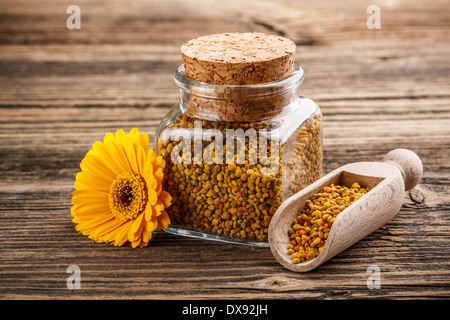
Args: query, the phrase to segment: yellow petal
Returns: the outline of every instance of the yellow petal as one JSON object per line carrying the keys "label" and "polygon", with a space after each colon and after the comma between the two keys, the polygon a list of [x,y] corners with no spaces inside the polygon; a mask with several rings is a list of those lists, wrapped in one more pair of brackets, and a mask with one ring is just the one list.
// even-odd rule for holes
{"label": "yellow petal", "polygon": [[100,158],[104,160],[105,165],[109,167],[111,171],[113,171],[116,175],[126,171],[128,168],[122,156],[116,154],[116,149],[111,145],[112,141],[104,144],[100,142],[95,142],[93,147],[97,152]]}
{"label": "yellow petal", "polygon": [[172,198],[169,193],[163,190],[159,196],[159,198],[164,204],[164,205],[166,208],[170,206]]}
{"label": "yellow petal", "polygon": [[163,179],[164,175],[163,170],[162,168],[158,168],[155,172],[154,170],[154,175],[157,181],[157,185],[160,185]]}
{"label": "yellow petal", "polygon": [[147,183],[147,187],[150,189],[156,189],[157,185],[157,182],[153,174],[153,168],[152,164],[147,161],[144,166],[144,169],[143,176]]}
{"label": "yellow petal", "polygon": [[149,136],[147,134],[143,133],[140,136],[140,144],[144,150],[148,150],[149,148]]}
{"label": "yellow petal", "polygon": [[147,244],[150,240],[152,236],[152,232],[153,232],[155,228],[153,228],[153,226],[148,223],[146,223],[145,227],[142,234],[142,241]]}
{"label": "yellow petal", "polygon": [[89,236],[95,239],[98,239],[99,237],[103,237],[104,235],[114,231],[115,230],[121,226],[124,222],[114,218],[104,222],[104,223],[98,226],[92,231],[90,232]]}
{"label": "yellow petal", "polygon": [[101,178],[108,181],[113,181],[115,178],[117,174],[116,172],[111,170],[105,163],[108,162],[98,156],[97,156],[93,154],[89,155],[86,155],[83,161],[84,167],[85,167],[84,171],[89,170],[92,174]]}
{"label": "yellow petal", "polygon": [[109,153],[110,153],[112,158],[119,163],[123,169],[123,171],[119,173],[127,172],[131,172],[132,169],[125,154],[125,150],[122,146],[122,142],[120,141],[124,139],[125,138],[118,138],[121,137],[116,134],[116,135],[115,139],[106,140],[109,142],[105,144]]}
{"label": "yellow petal", "polygon": [[[75,224],[99,217],[99,212],[97,211],[91,211],[79,212],[78,207],[77,205],[73,205],[71,208],[71,214],[72,220]],[[103,214],[105,213],[100,213]]]}
{"label": "yellow petal", "polygon": [[156,189],[156,191],[158,195],[158,198],[160,196],[163,190],[162,188],[162,184],[159,184]]}
{"label": "yellow petal", "polygon": [[[156,215],[159,216],[164,210],[165,209],[164,204],[160,199],[158,199],[156,204],[153,207],[153,213],[157,212],[156,213]],[[154,213],[153,215],[155,215]]]}
{"label": "yellow petal", "polygon": [[142,247],[143,247],[144,244],[142,243],[141,238],[142,237],[138,236],[140,237],[135,240],[131,242],[131,244],[132,248],[136,248],[137,246]]}
{"label": "yellow petal", "polygon": [[97,218],[98,216],[110,213],[110,210],[106,211],[107,210],[82,210],[80,211],[77,205],[74,205],[72,210],[73,212],[72,216],[73,220],[74,223],[78,223],[82,221],[86,221],[92,219]]}
{"label": "yellow petal", "polygon": [[131,145],[135,151],[136,154],[137,148],[140,144],[140,134],[138,129],[136,128],[132,128],[129,133],[126,137],[127,141],[127,143]]}
{"label": "yellow petal", "polygon": [[157,217],[158,223],[158,228],[162,229],[166,229],[170,224],[170,219],[166,211],[162,211],[162,214]]}
{"label": "yellow petal", "polygon": [[151,220],[153,215],[152,205],[151,207],[151,205],[147,205],[146,210],[145,208],[144,215],[145,221],[147,221],[147,222]]}
{"label": "yellow petal", "polygon": [[89,150],[88,152],[82,160],[81,159],[80,166],[81,170],[84,171],[88,170],[86,166],[85,165],[86,157],[88,157],[91,153],[92,155],[93,150]]}
{"label": "yellow petal", "polygon": [[125,155],[132,170],[132,172],[136,173],[140,172],[139,171],[137,163],[137,156],[136,151],[130,141],[127,142],[129,143],[124,143],[123,148],[124,146],[125,154]]}
{"label": "yellow petal", "polygon": [[108,203],[93,200],[76,202],[79,200],[75,199],[74,200],[74,205],[76,205],[76,214],[81,216],[86,214],[89,215],[97,214],[98,215],[103,215],[108,213],[112,211],[111,210]]}
{"label": "yellow petal", "polygon": [[138,216],[133,223],[131,228],[129,231],[128,237],[129,241],[134,241],[132,240],[136,235],[141,233],[144,226],[143,220],[144,214],[143,216],[142,214]]}
{"label": "yellow petal", "polygon": [[145,244],[146,245],[151,238],[152,236],[152,232],[156,229],[158,224],[157,222],[157,218],[155,216],[153,217],[152,217],[151,221],[147,222],[144,227],[144,229],[142,233],[142,240]]}
{"label": "yellow petal", "polygon": [[71,209],[71,217],[77,216],[76,215],[76,206],[72,206]]}
{"label": "yellow petal", "polygon": [[79,223],[80,228],[85,229],[85,230],[88,229],[97,227],[113,219],[115,219],[115,216],[111,214],[99,214],[98,216],[92,219],[86,220],[85,220],[81,223]]}
{"label": "yellow petal", "polygon": [[156,166],[163,169],[165,165],[165,160],[161,157],[163,156],[158,156],[156,159]]}
{"label": "yellow petal", "polygon": [[137,151],[137,160],[138,174],[145,177],[144,174],[146,159],[146,153],[142,147],[143,146],[138,146]]}
{"label": "yellow petal", "polygon": [[77,199],[80,199],[80,201],[84,201],[86,199],[90,199],[98,201],[108,202],[109,192],[108,192],[104,190],[92,190],[83,189],[79,190],[75,190],[71,195]]}
{"label": "yellow petal", "polygon": [[107,181],[91,174],[90,172],[84,171],[80,171],[76,176],[76,180],[84,186],[90,188],[88,189],[105,190],[109,190],[112,181]]}
{"label": "yellow petal", "polygon": [[116,141],[120,143],[122,143],[123,140],[126,136],[126,134],[124,130],[122,129],[120,129],[116,131],[114,136]]}
{"label": "yellow petal", "polygon": [[80,181],[76,180],[74,183],[74,189],[77,190],[92,190],[88,187],[90,186],[87,186],[81,183]]}
{"label": "yellow petal", "polygon": [[154,150],[153,149],[149,149],[147,156],[148,160],[151,164],[155,164],[157,156]]}
{"label": "yellow petal", "polygon": [[146,228],[152,231],[154,231],[158,226],[158,221],[156,215],[153,215],[151,218],[151,220],[147,221],[146,226]]}
{"label": "yellow petal", "polygon": [[144,170],[143,174],[144,178],[151,177],[153,177],[153,167],[148,157],[144,166]]}
{"label": "yellow petal", "polygon": [[135,127],[131,129],[129,133],[129,136],[133,138],[134,139],[140,139],[140,133],[138,128]]}
{"label": "yellow petal", "polygon": [[152,206],[156,205],[156,204],[158,200],[158,196],[155,190],[153,189],[148,189],[148,200],[151,206],[152,204]]}
{"label": "yellow petal", "polygon": [[91,154],[99,159],[102,159],[104,164],[108,169],[116,174],[117,174],[123,171],[122,170],[117,164],[108,152],[107,148],[104,143],[99,141],[95,141],[92,146]]}
{"label": "yellow petal", "polygon": [[125,222],[117,233],[114,239],[114,245],[119,246],[121,246],[126,243],[128,239],[127,238],[130,227],[131,229],[132,223],[133,221],[131,220],[126,222]]}
{"label": "yellow petal", "polygon": [[115,237],[121,229],[119,225],[118,227],[106,233],[101,236],[103,241],[106,243],[110,243],[114,242]]}

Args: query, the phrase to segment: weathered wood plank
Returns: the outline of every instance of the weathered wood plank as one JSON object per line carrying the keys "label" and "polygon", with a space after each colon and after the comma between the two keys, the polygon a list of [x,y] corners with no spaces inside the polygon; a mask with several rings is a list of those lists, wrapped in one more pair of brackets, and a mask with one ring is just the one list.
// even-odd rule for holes
{"label": "weathered wood plank", "polygon": [[[424,182],[421,186],[426,201],[417,206],[406,195],[404,208],[393,221],[326,264],[318,274],[299,275],[288,272],[278,266],[268,250],[220,244],[180,238],[159,232],[148,248],[137,250],[95,244],[75,232],[69,217],[71,188],[78,163],[94,139],[100,139],[107,128],[84,121],[84,108],[21,108],[3,109],[9,112],[10,126],[2,126],[1,140],[5,142],[14,137],[14,126],[21,122],[23,133],[16,136],[16,145],[1,144],[2,166],[0,218],[9,222],[0,228],[2,234],[3,266],[4,292],[20,292],[24,295],[39,293],[32,297],[80,297],[94,295],[101,298],[140,297],[164,298],[168,294],[180,298],[234,298],[237,291],[247,298],[300,297],[304,298],[347,297],[366,297],[373,294],[364,287],[366,279],[365,269],[371,264],[377,264],[383,271],[383,284],[396,289],[381,293],[375,297],[442,297],[448,294],[448,287],[442,285],[448,275],[448,240],[443,239],[448,232],[449,219],[447,190],[443,187],[448,183],[450,174],[444,172],[438,177],[428,174],[428,163],[433,164],[433,158],[423,157],[425,169]],[[330,120],[324,127],[330,135],[325,154],[330,150],[325,162],[325,169],[330,170],[345,159],[352,160],[352,148],[360,157],[368,160],[380,151],[383,142],[370,143],[370,132],[350,144],[332,134],[340,131],[339,121],[331,121],[335,115],[329,114]],[[88,108],[99,116],[108,114],[113,119],[122,119],[115,125],[125,127],[131,124],[141,108]],[[76,295],[64,287],[65,267],[76,263],[83,271],[83,293]],[[370,121],[370,114],[350,122],[352,130],[357,132],[369,125],[382,130],[384,126],[395,132],[395,120]],[[157,109],[147,114],[154,116],[152,133],[160,117],[167,109]],[[57,112],[59,120],[45,122],[46,115]],[[390,142],[387,132],[384,148],[394,148],[397,142]],[[18,146],[29,155],[18,158],[14,151]],[[28,120],[18,116],[18,112],[33,114]],[[425,140],[423,145],[411,144],[424,152],[427,148]],[[338,293],[326,289],[328,285],[340,287]],[[412,288],[434,288],[416,293]],[[80,116],[80,121],[73,123],[68,119]],[[74,136],[67,129],[84,132]],[[102,293],[114,289],[119,291],[109,295]],[[354,107],[345,110],[356,116]],[[443,156],[448,157],[448,152],[441,150]],[[355,269],[361,274],[355,278]],[[164,265],[164,272],[157,270]],[[440,127],[436,131],[447,132]]]}
{"label": "weathered wood plank", "polygon": [[[173,75],[177,67],[182,63],[178,51],[178,46],[159,47],[139,46],[116,48],[109,46],[81,46],[67,47],[53,46],[35,46],[25,54],[20,46],[5,46],[0,61],[0,96],[2,104],[64,104],[68,101],[75,101],[79,104],[118,104],[175,103],[178,98],[178,92],[173,81]],[[448,97],[450,79],[446,53],[449,49],[450,43],[428,44],[392,44],[340,46],[326,47],[318,46],[302,46],[298,48],[297,60],[305,70],[306,78],[300,89],[300,93],[318,101],[331,100],[367,99],[376,101],[386,99],[420,99]],[[164,56],[163,61],[159,60],[158,56]]]}
{"label": "weathered wood plank", "polygon": [[[3,0],[0,18],[0,38],[2,44],[49,44],[56,43],[73,44],[174,44],[179,45],[189,39],[208,33],[258,31],[280,34],[290,38],[300,45],[319,45],[364,43],[369,44],[374,42],[395,43],[406,41],[432,42],[449,40],[448,3],[444,0],[435,0],[431,2],[399,0],[394,2],[349,0],[343,2],[323,1],[318,2],[304,1],[241,1],[237,0],[227,1],[218,5],[213,2],[198,0],[186,2],[161,0],[124,2],[119,0],[80,0],[76,3],[82,10],[82,32],[72,32],[66,28],[66,8],[73,3],[68,0],[56,2],[49,0],[43,0],[36,2]],[[366,12],[368,5],[380,5],[382,20],[382,29],[373,31],[367,28],[366,21],[369,16]]]}

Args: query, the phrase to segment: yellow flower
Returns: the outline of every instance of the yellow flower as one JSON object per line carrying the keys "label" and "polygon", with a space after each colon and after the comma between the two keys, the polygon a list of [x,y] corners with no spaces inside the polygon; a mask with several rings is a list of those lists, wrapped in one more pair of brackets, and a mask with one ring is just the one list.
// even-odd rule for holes
{"label": "yellow flower", "polygon": [[149,136],[144,133],[140,134],[139,129],[133,128],[127,136],[123,130],[119,130],[113,135],[110,131],[104,138],[103,143],[98,141],[94,143],[92,148],[81,162],[74,186],[75,190],[72,195],[72,204],[71,215],[77,231],[100,243],[111,243],[117,246],[121,246],[126,243],[130,243],[132,247],[141,247],[146,246],[151,238],[153,232],[156,228],[165,229],[170,223],[169,217],[165,210],[171,203],[171,195],[162,189],[163,171],[166,162],[149,147]]}

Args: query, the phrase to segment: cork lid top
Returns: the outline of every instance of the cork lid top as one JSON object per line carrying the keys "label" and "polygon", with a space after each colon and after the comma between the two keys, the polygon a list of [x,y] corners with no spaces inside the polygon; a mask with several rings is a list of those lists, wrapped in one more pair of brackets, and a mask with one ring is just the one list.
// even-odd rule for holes
{"label": "cork lid top", "polygon": [[186,76],[194,80],[214,84],[238,85],[264,83],[279,80],[288,77],[294,69],[294,59],[296,47],[294,42],[283,37],[254,32],[255,33],[228,33],[208,35],[191,40],[184,44],[181,49]]}

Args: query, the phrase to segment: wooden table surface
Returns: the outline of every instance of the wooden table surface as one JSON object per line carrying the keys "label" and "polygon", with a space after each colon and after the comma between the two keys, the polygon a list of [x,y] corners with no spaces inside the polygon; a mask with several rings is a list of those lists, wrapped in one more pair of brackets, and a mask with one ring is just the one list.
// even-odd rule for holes
{"label": "wooden table surface", "polygon": [[[0,9],[0,299],[9,299],[365,299],[450,298],[450,94],[450,12],[446,0],[340,1],[161,1],[80,0],[75,2],[81,9],[81,30],[69,30],[66,26],[68,1],[31,1],[1,0]],[[81,160],[96,140],[101,140],[108,131],[137,127],[150,135],[152,141],[160,120],[179,99],[179,93],[173,81],[173,73],[181,63],[179,48],[183,42],[201,35],[235,31],[244,32],[257,31],[286,36],[297,43],[297,62],[305,68],[306,78],[300,93],[316,101],[324,114],[324,173],[351,162],[380,160],[391,149],[408,148],[417,153],[423,161],[424,173],[421,184],[405,195],[403,207],[393,220],[317,269],[307,273],[293,273],[277,263],[269,249],[219,243],[170,235],[162,231],[156,232],[148,247],[135,249],[95,243],[75,231],[70,215],[72,186]],[[381,29],[369,30],[365,22],[370,15],[365,11],[373,3],[381,9]],[[79,266],[81,273],[81,290],[69,290],[66,284],[69,265]],[[372,265],[379,266],[381,273],[380,289],[369,289],[367,268]]]}

